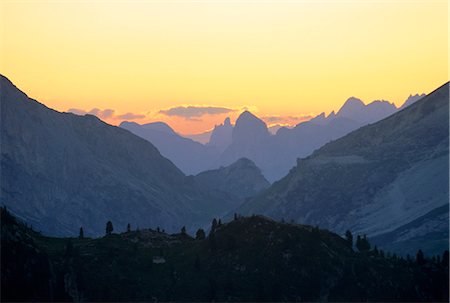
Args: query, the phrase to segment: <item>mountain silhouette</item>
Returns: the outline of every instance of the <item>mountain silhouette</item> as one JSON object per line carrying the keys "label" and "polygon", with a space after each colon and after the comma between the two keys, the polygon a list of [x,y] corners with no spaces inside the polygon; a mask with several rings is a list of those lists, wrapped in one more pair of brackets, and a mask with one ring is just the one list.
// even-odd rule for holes
{"label": "mountain silhouette", "polygon": [[130,131],[136,135],[152,143],[161,153],[165,157],[169,159],[186,174],[191,175],[211,168],[218,155],[217,149],[211,146],[206,146],[202,144],[181,136],[176,133],[171,127],[162,122],[157,122],[141,125],[134,122],[121,122],[120,127]]}
{"label": "mountain silhouette", "polygon": [[420,248],[429,253],[434,253],[448,247],[449,149],[449,87],[447,83],[422,99],[385,119],[357,130],[316,150],[312,155],[298,161],[297,166],[291,170],[289,174],[258,196],[244,204],[239,211],[244,214],[256,213],[312,225],[318,225],[342,234],[348,229],[360,234],[366,234],[372,238],[374,242],[387,249],[405,254],[414,252]]}
{"label": "mountain silhouette", "polygon": [[[57,112],[28,97],[2,75],[0,82],[1,119],[1,204],[7,206],[10,211],[30,224],[49,235],[74,235],[82,225],[87,235],[104,234],[105,222],[111,220],[124,228],[129,222],[142,227],[152,227],[159,226],[169,231],[179,230],[182,225],[202,226],[213,217],[223,213],[232,207],[227,201],[203,192],[192,178],[188,178],[170,161],[161,155],[157,149],[150,143],[124,129],[106,124],[93,115],[78,116],[73,114]],[[175,136],[168,126],[160,124],[146,125],[161,134]]]}
{"label": "mountain silhouette", "polygon": [[270,183],[265,179],[260,170],[250,159],[242,158],[229,166],[203,172],[195,176],[195,181],[206,190],[213,190],[228,194],[230,200],[236,201],[236,208],[245,199],[251,197],[269,187]]}
{"label": "mountain silhouette", "polygon": [[229,116],[224,120],[223,124],[217,125],[216,125],[211,134],[210,140],[206,145],[211,146],[217,149],[219,153],[223,152],[230,144],[232,140],[233,125],[231,124]]}

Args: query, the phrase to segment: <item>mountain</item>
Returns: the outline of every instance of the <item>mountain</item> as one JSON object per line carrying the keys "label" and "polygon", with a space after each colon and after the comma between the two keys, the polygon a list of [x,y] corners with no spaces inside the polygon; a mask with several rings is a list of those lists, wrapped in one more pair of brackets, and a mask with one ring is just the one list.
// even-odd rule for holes
{"label": "mountain", "polygon": [[363,126],[383,119],[396,112],[397,108],[394,104],[386,101],[374,101],[366,105],[359,99],[351,97],[344,104],[337,113],[332,112],[327,116],[323,113],[310,120],[299,124],[292,128],[280,127],[273,136],[264,122],[249,112],[243,112],[237,120],[232,135],[232,140],[227,149],[226,148],[214,166],[227,165],[242,157],[248,158],[255,162],[267,179],[271,182],[278,180],[287,174],[296,163],[296,158],[305,157],[328,142],[339,138]]}
{"label": "mountain", "polygon": [[203,172],[195,176],[195,180],[200,186],[206,190],[210,190],[217,191],[228,194],[230,197],[229,199],[233,201],[237,201],[236,206],[243,202],[247,198],[251,197],[270,186],[270,183],[265,179],[260,170],[250,159],[242,158],[229,166]]}
{"label": "mountain", "polygon": [[[169,231],[179,230],[182,225],[194,227],[202,225],[213,217],[230,210],[228,202],[202,192],[191,178],[186,177],[172,162],[162,156],[153,145],[124,129],[108,125],[92,115],[79,116],[69,113],[61,113],[48,108],[36,101],[29,98],[2,75],[0,81],[1,119],[1,204],[7,206],[13,213],[47,234],[52,235],[70,235],[75,233],[82,225],[87,235],[98,235],[104,233],[107,220],[113,220],[119,230],[123,228],[129,223],[143,227],[160,226]],[[165,125],[151,125],[160,130],[171,132]]]}
{"label": "mountain", "polygon": [[45,237],[31,230],[1,210],[1,256],[2,300],[7,301],[110,301],[161,301],[232,302],[331,301],[417,301],[448,302],[448,251],[444,253],[442,262],[426,258],[415,261],[391,257],[377,250],[354,252],[345,240],[333,233],[309,226],[279,223],[260,216],[238,219],[216,227],[207,238],[194,239],[184,233],[171,235],[151,229],[133,230],[96,239],[86,238],[59,238]]}
{"label": "mountain", "polygon": [[391,249],[403,254],[412,253],[420,248],[430,254],[448,247],[449,213],[448,205],[449,195],[449,87],[448,83],[415,103],[377,123],[365,126],[337,140],[330,142],[307,157],[298,161],[297,166],[285,177],[258,196],[244,204],[239,211],[244,214],[262,214],[277,218],[291,219],[305,224],[318,225],[342,234],[348,229],[359,234],[367,234],[374,242],[387,249]]}
{"label": "mountain", "polygon": [[200,172],[211,168],[211,166],[218,156],[217,154],[217,150],[213,148],[194,141],[179,135],[166,124],[162,122],[158,122],[140,125],[134,122],[122,122],[120,125],[121,128],[128,130],[138,136],[152,143],[161,153],[165,157],[169,159],[186,174],[196,174]]}
{"label": "mountain", "polygon": [[213,130],[209,141],[206,145],[216,148],[220,153],[222,152],[231,144],[232,138],[233,127],[230,121],[230,120],[229,116],[224,120],[224,124],[216,125]]}
{"label": "mountain", "polygon": [[402,109],[414,103],[419,100],[425,96],[427,96],[424,94],[416,94],[414,95],[410,95],[407,99],[402,105],[400,108],[401,109]]}
{"label": "mountain", "polygon": [[213,131],[211,130],[212,131],[207,131],[202,133],[194,134],[188,134],[182,136],[197,142],[206,145],[209,141],[210,143],[211,136]]}

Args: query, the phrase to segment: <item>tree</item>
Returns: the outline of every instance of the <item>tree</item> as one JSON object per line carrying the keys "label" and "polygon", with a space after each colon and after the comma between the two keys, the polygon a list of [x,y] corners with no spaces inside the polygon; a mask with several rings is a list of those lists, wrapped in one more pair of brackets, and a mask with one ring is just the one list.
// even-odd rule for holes
{"label": "tree", "polygon": [[206,235],[205,236],[205,232],[204,230],[200,228],[200,229],[197,230],[196,235],[196,239],[201,240],[205,239]]}
{"label": "tree", "polygon": [[351,249],[353,246],[353,236],[350,230],[347,230],[345,234],[346,239],[347,243],[347,244]]}
{"label": "tree", "polygon": [[158,233],[161,231],[159,225],[156,230],[157,230]]}
{"label": "tree", "polygon": [[234,213],[234,220],[238,220],[238,214],[236,213]]}
{"label": "tree", "polygon": [[361,247],[361,239],[360,235],[357,235],[356,244],[355,244],[358,250],[360,251],[362,250]]}
{"label": "tree", "polygon": [[129,222],[127,225],[127,231],[128,233],[131,232],[131,227]]}
{"label": "tree", "polygon": [[111,235],[113,231],[113,225],[111,221],[108,221],[106,225],[106,235]]}
{"label": "tree", "polygon": [[419,249],[416,255],[416,263],[420,266],[425,264],[425,260],[423,252],[421,249]]}
{"label": "tree", "polygon": [[369,251],[370,249],[370,244],[365,234],[362,239],[359,234],[358,236],[357,236],[356,245],[357,249],[361,252],[365,251]]}
{"label": "tree", "polygon": [[80,227],[79,234],[79,239],[83,239],[84,237],[84,232],[82,227]]}
{"label": "tree", "polygon": [[210,229],[210,234],[214,233],[216,228],[217,228],[218,224],[216,219],[215,218],[212,220],[211,231]]}
{"label": "tree", "polygon": [[218,221],[218,224],[216,225],[221,226],[222,224],[222,222],[220,218]]}
{"label": "tree", "polygon": [[181,229],[181,234],[186,235],[186,229],[184,225]]}

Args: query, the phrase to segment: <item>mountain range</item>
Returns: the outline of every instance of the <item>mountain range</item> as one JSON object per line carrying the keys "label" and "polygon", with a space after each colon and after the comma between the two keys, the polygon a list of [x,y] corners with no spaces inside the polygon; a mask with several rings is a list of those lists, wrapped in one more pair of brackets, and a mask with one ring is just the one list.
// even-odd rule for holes
{"label": "mountain range", "polygon": [[[341,234],[348,230],[361,234],[366,234],[383,248],[404,253],[412,253],[420,248],[429,253],[448,248],[449,210],[449,87],[447,83],[415,103],[376,123],[365,126],[339,139],[328,143],[308,157],[298,160],[287,176],[276,182],[267,190],[245,203],[238,211],[243,214],[262,214],[279,219],[283,218],[304,224],[318,225]],[[355,109],[363,107],[360,103]]]}
{"label": "mountain range", "polygon": [[[159,226],[169,231],[177,230],[184,225],[192,227],[200,226],[236,206],[236,202],[213,190],[207,191],[191,177],[187,177],[169,160],[162,156],[152,144],[122,128],[109,125],[91,115],[80,116],[69,113],[57,112],[30,98],[18,89],[5,76],[0,77],[1,123],[1,205],[7,206],[10,211],[44,233],[52,235],[70,235],[76,233],[79,227],[83,227],[87,235],[103,234],[106,221],[111,220],[124,229],[129,222],[132,226],[149,227]],[[193,149],[201,144],[179,137],[163,124],[155,123],[146,127],[157,135],[163,133],[174,138],[175,143],[191,144]]]}
{"label": "mountain range", "polygon": [[[337,113],[332,112],[328,116],[323,113],[306,122],[301,123],[292,128],[279,127],[275,134],[267,126],[263,121],[248,111],[244,111],[237,119],[234,126],[228,117],[223,123],[215,126],[211,133],[209,143],[201,144],[177,135],[169,126],[164,127],[171,130],[164,133],[154,129],[154,123],[141,125],[131,122],[123,122],[120,126],[153,143],[161,152],[165,156],[171,160],[186,174],[196,174],[207,169],[214,169],[224,165],[229,165],[243,157],[252,160],[261,170],[264,176],[271,182],[278,180],[289,172],[289,169],[295,165],[296,159],[310,155],[314,150],[333,140],[337,139],[360,127],[383,119],[399,110],[394,104],[386,101],[374,101],[366,105],[359,99],[351,97],[344,104]],[[401,109],[415,102],[425,95],[410,96],[400,108]]]}

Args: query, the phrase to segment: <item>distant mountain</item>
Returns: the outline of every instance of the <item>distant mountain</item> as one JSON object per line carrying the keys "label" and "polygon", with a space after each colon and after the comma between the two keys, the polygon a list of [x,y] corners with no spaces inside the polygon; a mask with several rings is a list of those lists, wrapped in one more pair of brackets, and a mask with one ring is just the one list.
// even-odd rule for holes
{"label": "distant mountain", "polygon": [[212,131],[210,139],[207,145],[216,148],[219,152],[220,153],[222,152],[231,144],[232,138],[233,127],[230,121],[230,118],[227,117],[224,121],[224,123],[219,125],[216,125],[213,131]]}
{"label": "distant mountain", "polygon": [[428,255],[422,260],[407,260],[389,256],[377,250],[354,252],[346,240],[328,231],[303,225],[279,223],[263,217],[238,218],[228,223],[219,224],[206,238],[193,239],[187,234],[168,234],[152,229],[140,229],[95,239],[87,238],[76,239],[45,237],[34,232],[1,210],[1,260],[2,276],[1,291],[3,301],[61,301],[113,302],[117,301],[224,302],[292,302],[296,301],[321,302],[411,301],[448,302],[448,251],[442,254],[442,262],[433,260]]}
{"label": "distant mountain", "polygon": [[203,172],[195,176],[195,180],[200,186],[206,190],[210,190],[222,192],[227,194],[230,196],[230,200],[237,201],[236,206],[244,201],[244,199],[251,197],[270,186],[270,183],[265,179],[260,170],[250,159],[242,158],[229,166]]}
{"label": "distant mountain", "polygon": [[240,210],[243,214],[262,214],[326,228],[342,234],[348,229],[359,234],[367,234],[376,243],[385,248],[402,254],[413,253],[420,248],[429,253],[433,253],[448,248],[449,214],[448,202],[449,198],[449,87],[448,83],[404,109],[377,123],[366,126],[324,146],[308,157],[299,161],[286,177],[275,183],[260,195],[245,203]]}
{"label": "distant mountain", "polygon": [[410,95],[407,99],[402,105],[400,108],[401,109],[402,109],[416,102],[425,96],[427,95],[423,94],[416,94],[414,95]]}
{"label": "distant mountain", "polygon": [[279,127],[274,136],[268,129],[265,123],[249,112],[244,112],[238,119],[234,128],[231,143],[228,148],[224,150],[217,165],[227,165],[243,156],[253,160],[261,170],[266,178],[271,182],[278,180],[287,174],[296,163],[296,158],[305,157],[328,142],[335,140],[365,125],[376,122],[389,116],[398,111],[395,105],[386,101],[374,101],[366,105],[359,99],[351,97],[344,104],[337,113],[333,112],[327,116],[323,113],[308,121],[299,124],[292,128]]}
{"label": "distant mountain", "polygon": [[162,122],[158,122],[140,125],[134,122],[121,122],[120,127],[130,131],[136,135],[152,143],[161,153],[161,154],[169,159],[186,174],[196,174],[200,172],[211,168],[213,163],[218,157],[218,151],[214,148],[202,144],[181,136],[179,135],[166,124]]}
{"label": "distant mountain", "polygon": [[183,137],[187,138],[205,145],[209,142],[210,142],[211,136],[213,131],[211,130],[212,131],[208,131],[201,133],[195,134],[191,134],[183,135]]}
{"label": "distant mountain", "polygon": [[[104,235],[106,221],[113,220],[116,230],[123,230],[128,223],[142,227],[159,226],[169,231],[179,230],[182,225],[202,226],[213,217],[225,212],[231,208],[227,201],[202,192],[191,178],[186,177],[172,162],[162,156],[153,145],[124,129],[108,125],[92,115],[79,116],[69,113],[59,113],[29,98],[2,75],[0,81],[1,119],[1,204],[6,206],[17,216],[24,219],[36,229],[51,235],[74,235],[82,225],[87,235]],[[145,126],[163,135],[176,137],[168,127],[161,123]]]}

